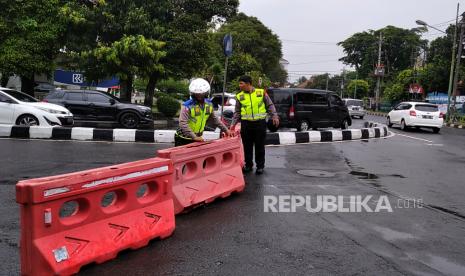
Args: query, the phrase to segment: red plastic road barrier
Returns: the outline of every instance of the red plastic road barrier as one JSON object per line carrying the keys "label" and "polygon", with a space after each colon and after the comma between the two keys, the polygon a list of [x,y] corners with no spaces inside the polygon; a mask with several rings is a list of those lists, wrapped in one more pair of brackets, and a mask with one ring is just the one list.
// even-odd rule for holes
{"label": "red plastic road barrier", "polygon": [[115,257],[119,251],[130,248],[136,249],[146,245],[153,238],[165,238],[171,235],[175,228],[174,211],[172,197],[173,166],[169,159],[153,158],[145,160],[56,176],[21,181],[16,184],[16,200],[21,206],[21,275],[67,275],[77,273],[82,266],[94,262],[99,264]]}
{"label": "red plastic road barrier", "polygon": [[175,147],[158,151],[158,157],[171,159],[174,165],[173,199],[176,214],[180,213],[191,207],[205,203],[209,203],[219,197],[224,198],[228,196],[233,192],[241,192],[245,187],[245,183],[242,171],[243,161],[243,149],[240,137],[236,137],[219,139],[206,143],[195,143],[183,146]]}

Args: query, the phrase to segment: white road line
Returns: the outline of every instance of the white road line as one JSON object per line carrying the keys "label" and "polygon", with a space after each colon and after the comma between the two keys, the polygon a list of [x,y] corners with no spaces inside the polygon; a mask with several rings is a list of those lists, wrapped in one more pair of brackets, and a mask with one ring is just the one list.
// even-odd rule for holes
{"label": "white road line", "polygon": [[413,139],[425,142],[432,143],[433,143],[433,141],[425,139],[415,137],[407,135],[397,133],[393,132],[394,133],[397,135],[405,137],[412,139]]}

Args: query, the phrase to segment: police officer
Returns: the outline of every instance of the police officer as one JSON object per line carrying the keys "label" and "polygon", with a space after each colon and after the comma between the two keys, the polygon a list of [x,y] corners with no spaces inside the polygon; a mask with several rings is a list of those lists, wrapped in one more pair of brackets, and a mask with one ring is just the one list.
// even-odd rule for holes
{"label": "police officer", "polygon": [[245,165],[243,169],[245,173],[252,171],[253,167],[253,148],[255,144],[255,152],[256,174],[263,174],[265,162],[265,152],[266,124],[265,120],[268,112],[275,128],[279,126],[279,118],[273,103],[270,98],[264,90],[252,87],[252,78],[249,76],[243,76],[239,78],[239,87],[241,91],[236,96],[236,102],[235,111],[232,123],[233,126],[240,121],[241,123],[241,135],[244,148],[245,158]]}
{"label": "police officer", "polygon": [[191,97],[188,101],[184,102],[182,108],[179,119],[179,127],[175,134],[175,146],[185,145],[194,142],[201,142],[205,140],[202,137],[205,125],[210,123],[215,126],[219,127],[226,136],[233,136],[227,128],[216,116],[213,111],[213,105],[211,101],[206,98],[210,90],[210,85],[206,80],[199,78],[192,80],[189,86],[189,89]]}

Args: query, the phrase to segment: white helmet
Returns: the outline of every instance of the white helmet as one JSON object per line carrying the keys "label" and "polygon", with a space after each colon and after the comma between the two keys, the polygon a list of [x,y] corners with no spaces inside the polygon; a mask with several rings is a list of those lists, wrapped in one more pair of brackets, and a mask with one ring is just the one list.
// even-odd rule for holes
{"label": "white helmet", "polygon": [[195,94],[204,94],[209,92],[210,90],[210,85],[207,80],[200,78],[196,78],[198,79],[195,79],[190,83],[189,88],[190,93]]}

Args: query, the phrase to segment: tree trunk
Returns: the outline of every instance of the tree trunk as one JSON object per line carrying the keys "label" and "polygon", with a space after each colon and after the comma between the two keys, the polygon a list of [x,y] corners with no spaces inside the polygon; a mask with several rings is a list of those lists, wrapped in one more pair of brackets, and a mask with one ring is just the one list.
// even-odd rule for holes
{"label": "tree trunk", "polygon": [[121,82],[120,93],[120,98],[123,102],[127,102],[129,103],[131,102],[132,90],[134,77],[132,74],[127,76],[126,80],[122,80]]}
{"label": "tree trunk", "polygon": [[5,87],[7,86],[8,82],[10,77],[9,74],[6,74],[2,73],[2,76],[0,82],[0,86]]}
{"label": "tree trunk", "polygon": [[159,78],[158,74],[152,74],[149,78],[145,93],[144,105],[150,107],[154,106],[153,105],[153,100],[155,88]]}
{"label": "tree trunk", "polygon": [[31,76],[21,76],[21,88],[22,92],[23,92],[33,97],[34,97],[34,88],[35,84],[34,79],[34,74],[29,75]]}

